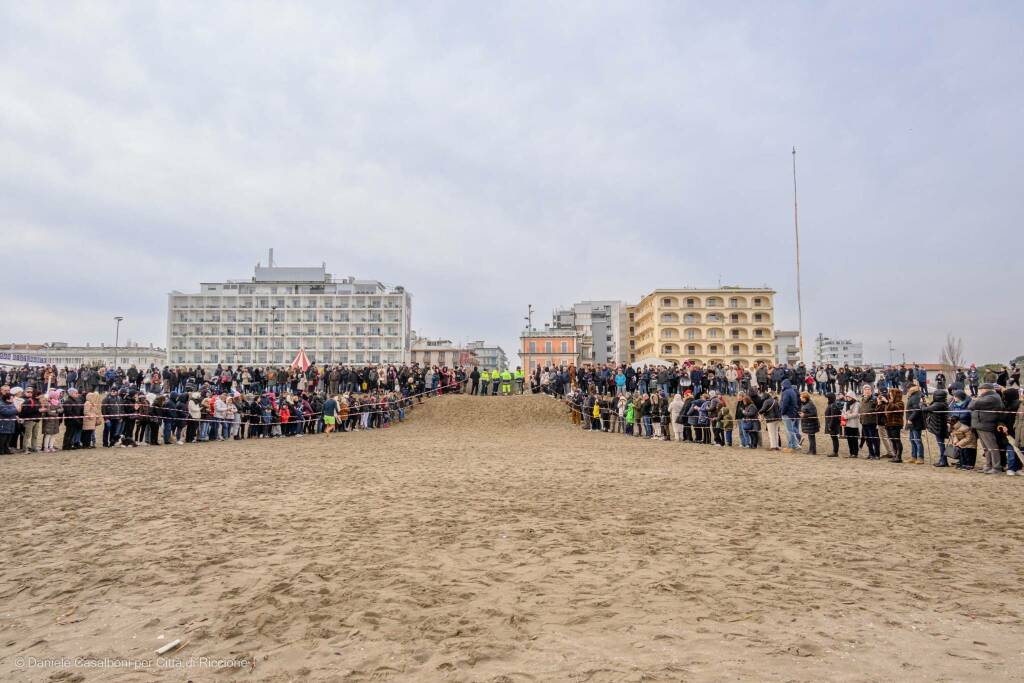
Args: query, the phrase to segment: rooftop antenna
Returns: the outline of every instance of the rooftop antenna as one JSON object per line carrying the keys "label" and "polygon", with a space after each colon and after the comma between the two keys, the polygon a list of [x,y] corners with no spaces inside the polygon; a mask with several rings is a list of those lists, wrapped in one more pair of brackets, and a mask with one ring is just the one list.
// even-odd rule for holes
{"label": "rooftop antenna", "polygon": [[271,268],[274,266],[273,257],[273,248],[270,248],[268,254],[268,267]]}

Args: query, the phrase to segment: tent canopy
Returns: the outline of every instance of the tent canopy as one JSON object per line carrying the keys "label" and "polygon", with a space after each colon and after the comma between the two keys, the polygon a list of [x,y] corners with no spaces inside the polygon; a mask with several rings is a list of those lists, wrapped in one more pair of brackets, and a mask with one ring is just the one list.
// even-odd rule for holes
{"label": "tent canopy", "polygon": [[303,372],[307,371],[311,364],[306,355],[304,349],[300,349],[297,355],[291,364],[292,368],[300,369]]}

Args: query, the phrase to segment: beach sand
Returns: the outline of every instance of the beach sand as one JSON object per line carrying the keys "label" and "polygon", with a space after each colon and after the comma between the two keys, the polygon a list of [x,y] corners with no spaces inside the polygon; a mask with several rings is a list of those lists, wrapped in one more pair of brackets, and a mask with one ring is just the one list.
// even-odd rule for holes
{"label": "beach sand", "polygon": [[[0,680],[339,680],[577,681],[710,680],[806,681],[837,680],[963,681],[1024,679],[1024,523],[1020,515],[1024,480],[909,465],[674,444],[579,431],[552,398],[458,396],[429,400],[396,429],[323,437],[0,457]],[[75,657],[147,663],[150,669],[88,668]],[[185,645],[159,666],[154,650],[177,638]],[[191,656],[243,662],[240,666],[215,668]]]}

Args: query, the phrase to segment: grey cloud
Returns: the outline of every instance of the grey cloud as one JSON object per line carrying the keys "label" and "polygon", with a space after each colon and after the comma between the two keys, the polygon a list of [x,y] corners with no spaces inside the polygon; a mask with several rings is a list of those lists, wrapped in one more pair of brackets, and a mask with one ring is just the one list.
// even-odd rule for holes
{"label": "grey cloud", "polygon": [[583,298],[636,298],[654,287],[731,283],[775,286],[781,326],[796,325],[789,145],[799,146],[806,337],[820,332],[865,339],[869,358],[885,360],[889,337],[914,360],[933,361],[947,329],[963,334],[970,356],[981,362],[1023,353],[1011,267],[1019,271],[1020,219],[1021,8],[1014,4],[739,5],[726,9],[665,3],[547,6],[524,3],[397,5],[175,3],[167,5],[82,3],[59,13],[21,2],[0,9],[0,212],[8,248],[42,271],[73,278],[80,301],[57,300],[57,287],[15,288],[6,322],[17,339],[105,340],[112,314],[129,310],[140,340],[164,343],[165,292],[193,289],[200,280],[247,276],[268,245],[288,264],[327,262],[330,271],[404,284],[414,293],[414,327],[458,339],[485,337],[513,350],[527,302],[540,312]]}

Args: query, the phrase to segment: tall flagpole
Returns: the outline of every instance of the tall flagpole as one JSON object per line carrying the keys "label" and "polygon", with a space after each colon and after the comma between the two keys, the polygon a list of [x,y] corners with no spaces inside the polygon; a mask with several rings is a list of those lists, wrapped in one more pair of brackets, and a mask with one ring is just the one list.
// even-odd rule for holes
{"label": "tall flagpole", "polygon": [[800,243],[798,217],[797,186],[796,161],[796,151],[795,146],[792,148],[793,170],[794,208],[794,221],[796,256],[797,292],[798,306],[799,342],[800,358],[800,362],[805,364],[804,349],[804,340],[802,316],[802,300],[801,285],[800,262]]}

